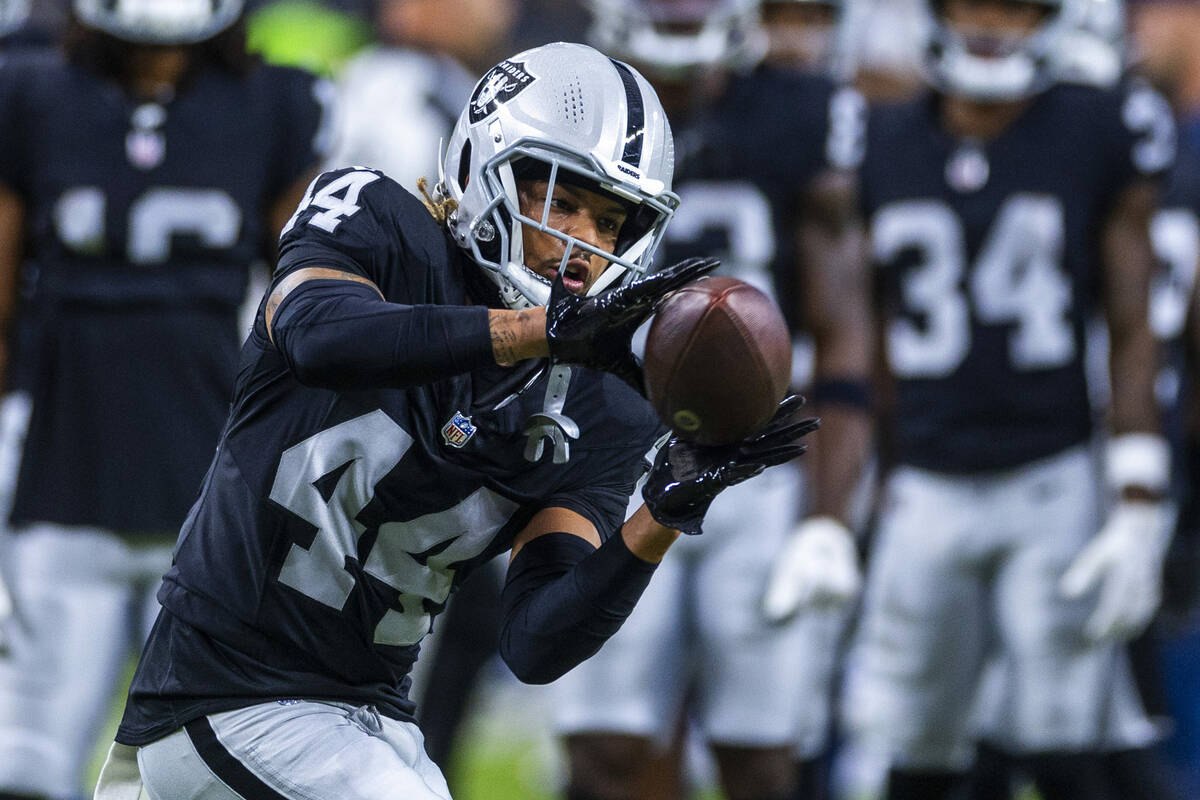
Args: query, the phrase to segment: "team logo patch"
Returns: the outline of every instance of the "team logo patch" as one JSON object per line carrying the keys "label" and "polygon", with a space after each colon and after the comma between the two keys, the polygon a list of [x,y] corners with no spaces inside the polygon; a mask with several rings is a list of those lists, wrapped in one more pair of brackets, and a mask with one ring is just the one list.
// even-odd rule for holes
{"label": "team logo patch", "polygon": [[442,435],[446,444],[456,448],[462,448],[477,431],[477,427],[473,425],[469,417],[463,415],[461,411],[456,411],[450,420],[441,430]]}
{"label": "team logo patch", "polygon": [[126,136],[126,154],[131,164],[142,170],[150,170],[160,165],[165,157],[166,142],[162,133],[156,130],[133,130]]}
{"label": "team logo patch", "polygon": [[946,181],[952,188],[961,193],[970,193],[982,189],[988,181],[990,174],[990,166],[986,155],[977,144],[965,144],[952,154],[946,165]]}
{"label": "team logo patch", "polygon": [[500,105],[510,100],[530,85],[536,78],[525,69],[523,62],[504,60],[491,69],[478,83],[471,98],[469,108],[469,118],[472,123],[478,123],[494,112]]}

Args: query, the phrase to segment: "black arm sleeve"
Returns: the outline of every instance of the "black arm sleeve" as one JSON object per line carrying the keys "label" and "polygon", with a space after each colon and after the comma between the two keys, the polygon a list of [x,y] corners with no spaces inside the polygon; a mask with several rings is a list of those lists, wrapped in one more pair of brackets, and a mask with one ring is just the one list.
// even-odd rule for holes
{"label": "black arm sleeve", "polygon": [[629,551],[618,531],[598,549],[580,537],[569,533],[550,533],[535,538],[522,548],[510,565],[501,600],[500,656],[523,683],[549,684],[595,653],[620,627],[647,586],[656,565],[642,560]]}
{"label": "black arm sleeve", "polygon": [[340,390],[375,388],[399,388],[430,383],[494,363],[487,310],[483,307],[392,304],[382,299],[374,288],[361,283],[332,279],[318,279],[303,283],[287,295],[275,314],[271,331],[276,346],[297,379],[305,385]]}

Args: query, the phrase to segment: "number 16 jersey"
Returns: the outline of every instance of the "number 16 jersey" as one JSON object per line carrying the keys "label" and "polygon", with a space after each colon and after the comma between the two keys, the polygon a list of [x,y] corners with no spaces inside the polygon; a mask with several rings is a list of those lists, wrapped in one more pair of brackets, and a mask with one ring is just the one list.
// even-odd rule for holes
{"label": "number 16 jersey", "polygon": [[1098,310],[1102,276],[1101,233],[1120,193],[1140,179],[1162,175],[1174,157],[1174,130],[1168,106],[1156,93],[1137,85],[1109,90],[1061,84],[1037,96],[1006,130],[989,142],[958,139],[943,130],[936,94],[877,110],[868,127],[868,146],[862,174],[864,199],[883,306],[885,354],[895,388],[894,457],[898,462],[943,472],[970,473],[1010,468],[1053,454],[1087,440],[1093,425],[1084,365],[1085,327]]}

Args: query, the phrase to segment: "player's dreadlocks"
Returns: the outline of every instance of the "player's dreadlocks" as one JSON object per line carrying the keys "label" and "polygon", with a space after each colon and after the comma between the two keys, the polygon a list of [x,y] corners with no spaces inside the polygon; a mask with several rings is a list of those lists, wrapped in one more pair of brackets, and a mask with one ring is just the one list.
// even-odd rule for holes
{"label": "player's dreadlocks", "polygon": [[424,204],[439,225],[445,226],[449,217],[457,208],[457,202],[452,198],[444,194],[435,187],[434,196],[428,192],[428,180],[424,177],[420,177],[417,182],[417,187],[422,196],[422,200]]}

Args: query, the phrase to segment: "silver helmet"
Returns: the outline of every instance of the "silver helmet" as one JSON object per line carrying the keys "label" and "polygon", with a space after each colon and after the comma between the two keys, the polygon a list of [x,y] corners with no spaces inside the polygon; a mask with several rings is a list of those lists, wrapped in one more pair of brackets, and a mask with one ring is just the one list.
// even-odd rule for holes
{"label": "silver helmet", "polygon": [[765,55],[767,43],[760,21],[758,0],[589,0],[593,20],[588,40],[602,51],[664,77],[685,77],[697,70],[713,67],[743,68],[754,65]]}
{"label": "silver helmet", "polygon": [[[679,198],[671,191],[674,164],[673,141],[667,118],[654,90],[636,70],[582,44],[553,43],[528,50],[496,64],[479,80],[451,135],[442,161],[436,193],[458,205],[446,222],[457,245],[468,251],[499,288],[502,301],[513,309],[547,304],[551,283],[523,265],[523,225],[564,240],[563,270],[572,251],[583,250],[606,259],[610,265],[589,290],[592,294],[650,268],[652,258]],[[630,211],[611,253],[552,228],[548,223],[554,186],[560,180],[616,196]],[[550,182],[545,206],[538,218],[522,214],[517,196],[517,177],[532,171]]]}
{"label": "silver helmet", "polygon": [[244,0],[74,0],[74,12],[77,19],[86,26],[101,30],[121,40],[140,44],[163,45],[182,45],[196,43],[213,37],[233,24],[242,12]]}
{"label": "silver helmet", "polygon": [[31,8],[31,0],[0,0],[0,37],[8,34],[23,26],[30,14]]}
{"label": "silver helmet", "polygon": [[941,8],[944,0],[925,0],[924,5],[927,16],[925,62],[928,78],[940,90],[984,102],[1007,102],[1029,97],[1048,87],[1058,78],[1057,61],[1066,34],[1078,24],[1081,0],[1012,0],[1045,7],[1045,18],[1032,33],[999,41],[990,36],[985,44],[972,40],[986,37],[972,37],[955,30],[945,22]]}

